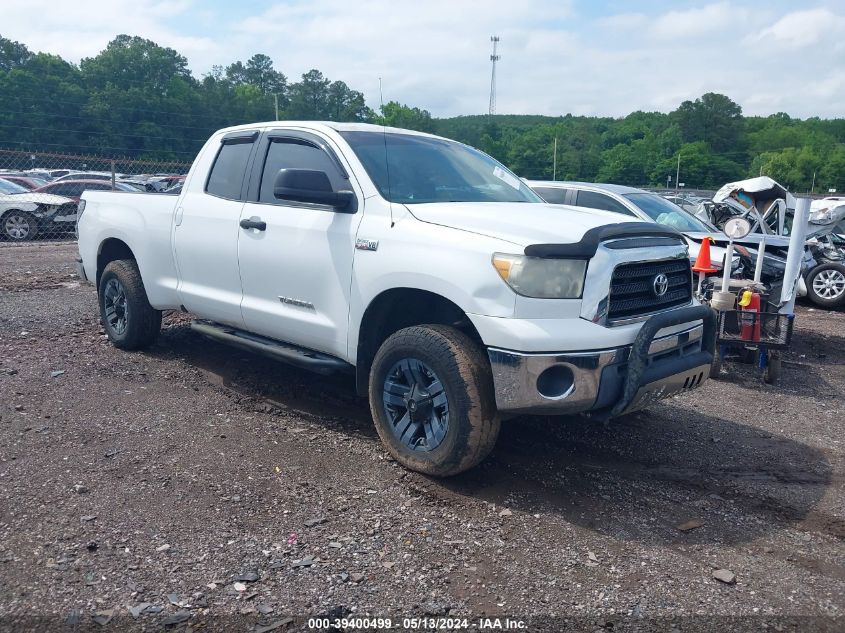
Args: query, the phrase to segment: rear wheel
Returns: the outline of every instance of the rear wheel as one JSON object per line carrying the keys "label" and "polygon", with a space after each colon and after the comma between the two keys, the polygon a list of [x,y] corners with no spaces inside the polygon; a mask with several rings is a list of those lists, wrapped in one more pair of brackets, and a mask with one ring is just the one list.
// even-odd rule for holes
{"label": "rear wheel", "polygon": [[437,325],[406,327],[387,339],[376,354],[370,374],[369,398],[373,418],[380,437],[390,454],[403,466],[433,476],[449,476],[465,471],[482,461],[494,447],[501,422],[496,411],[490,365],[481,347],[456,328]]}
{"label": "rear wheel", "polygon": [[828,308],[841,307],[845,302],[845,265],[834,263],[829,263],[814,268],[807,277],[807,284],[808,298],[815,304],[821,307]]}
{"label": "rear wheel", "polygon": [[34,239],[38,232],[38,226],[36,218],[27,212],[12,210],[5,214],[2,219],[2,230],[4,237],[11,241],[21,242]]}
{"label": "rear wheel", "polygon": [[150,306],[136,262],[132,260],[115,260],[107,265],[101,277],[99,287],[99,298],[101,321],[111,342],[118,348],[129,350],[143,349],[151,345],[156,339],[160,330],[162,313]]}

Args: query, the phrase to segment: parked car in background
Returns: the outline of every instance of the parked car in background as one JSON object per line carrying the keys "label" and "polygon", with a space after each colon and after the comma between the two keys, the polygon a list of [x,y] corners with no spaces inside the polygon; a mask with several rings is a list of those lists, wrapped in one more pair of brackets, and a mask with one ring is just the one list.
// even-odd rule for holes
{"label": "parked car in background", "polygon": [[23,175],[34,177],[48,181],[52,181],[54,178],[50,170],[42,169],[27,169],[22,172],[22,176]]}
{"label": "parked car in background", "polygon": [[180,180],[168,188],[161,193],[168,194],[180,194],[182,191],[184,180]]}
{"label": "parked car in background", "polygon": [[138,192],[138,189],[126,183],[116,182],[113,186],[110,182],[99,180],[88,179],[82,180],[64,180],[60,179],[34,190],[39,193],[49,193],[64,196],[79,202],[83,192],[88,190],[111,191]]}
{"label": "parked car in background", "polygon": [[66,197],[31,191],[15,183],[0,179],[0,235],[8,240],[17,242],[31,240],[40,233],[66,232],[74,229],[77,213],[77,202]]}
{"label": "parked car in background", "polygon": [[[655,222],[675,229],[684,235],[690,250],[690,259],[696,260],[702,240],[709,238],[716,247],[711,249],[714,267],[722,269],[728,238],[713,226],[696,217],[658,194],[627,186],[611,184],[556,181],[527,181],[534,191],[550,203],[605,210],[649,222]],[[784,275],[789,238],[768,235],[762,280],[766,283],[777,285]],[[752,234],[736,242],[734,260],[731,264],[733,272],[748,278],[753,277],[757,256],[756,246],[760,243],[760,236]],[[807,293],[803,283],[799,291],[802,296]],[[807,266],[812,260],[808,252]]]}
{"label": "parked car in background", "polygon": [[184,175],[169,175],[165,176],[152,178],[148,186],[148,191],[155,191],[164,192],[171,188],[176,184],[184,181],[185,177]]}
{"label": "parked car in background", "polygon": [[[70,180],[93,180],[112,181],[112,174],[109,172],[69,172],[62,176],[55,178],[53,182],[58,182]],[[117,179],[122,176],[122,174],[114,174]]]}
{"label": "parked car in background", "polygon": [[49,181],[36,177],[25,175],[16,175],[0,174],[0,178],[19,185],[30,191],[46,185]]}
{"label": "parked car in background", "polygon": [[660,196],[678,206],[691,214],[695,215],[702,205],[713,205],[712,201],[703,197],[686,194],[673,194],[661,193]]}
{"label": "parked car in background", "polygon": [[121,182],[127,182],[137,187],[141,190],[152,192],[164,192],[178,182],[185,179],[184,175],[137,175],[133,176],[126,176],[121,179]]}

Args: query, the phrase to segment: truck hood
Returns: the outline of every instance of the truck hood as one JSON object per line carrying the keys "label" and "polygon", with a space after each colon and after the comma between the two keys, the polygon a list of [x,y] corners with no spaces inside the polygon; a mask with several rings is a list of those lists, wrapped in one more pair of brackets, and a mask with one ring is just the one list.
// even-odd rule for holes
{"label": "truck hood", "polygon": [[553,205],[542,203],[455,202],[451,203],[429,203],[405,205],[409,212],[420,221],[444,226],[506,241],[523,246],[541,243],[574,243],[579,241],[588,230],[600,226],[636,220],[616,213],[574,207],[566,205]]}

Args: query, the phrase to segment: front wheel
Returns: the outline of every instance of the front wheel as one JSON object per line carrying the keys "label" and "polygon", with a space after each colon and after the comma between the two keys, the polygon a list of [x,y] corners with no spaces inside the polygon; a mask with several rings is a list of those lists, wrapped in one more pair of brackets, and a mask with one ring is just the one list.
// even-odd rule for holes
{"label": "front wheel", "polygon": [[101,321],[111,342],[118,348],[129,350],[143,349],[151,345],[156,339],[160,331],[162,312],[152,308],[148,300],[140,273],[135,260],[117,260],[109,263],[105,268],[99,283],[99,298]]}
{"label": "front wheel", "polygon": [[500,420],[496,410],[491,369],[483,349],[466,335],[455,328],[437,325],[424,325],[402,329],[388,338],[377,352],[370,372],[369,401],[376,428],[382,441],[393,458],[407,468],[429,475],[442,477],[454,475],[473,467],[484,459],[493,448],[500,428]]}
{"label": "front wheel", "polygon": [[4,236],[10,241],[19,242],[28,241],[34,239],[38,233],[38,224],[36,218],[30,214],[22,211],[12,210],[3,216],[2,221],[2,231]]}
{"label": "front wheel", "polygon": [[845,304],[845,266],[837,263],[830,263],[815,267],[807,276],[807,284],[808,298],[816,305],[826,308],[837,308]]}

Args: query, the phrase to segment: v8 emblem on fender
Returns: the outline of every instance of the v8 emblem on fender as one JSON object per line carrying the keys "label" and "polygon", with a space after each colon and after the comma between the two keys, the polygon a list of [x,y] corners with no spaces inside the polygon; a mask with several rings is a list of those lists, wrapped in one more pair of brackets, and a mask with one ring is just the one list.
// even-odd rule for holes
{"label": "v8 emblem on fender", "polygon": [[363,238],[357,238],[355,248],[359,250],[372,251],[377,251],[379,244],[379,240],[371,240]]}

